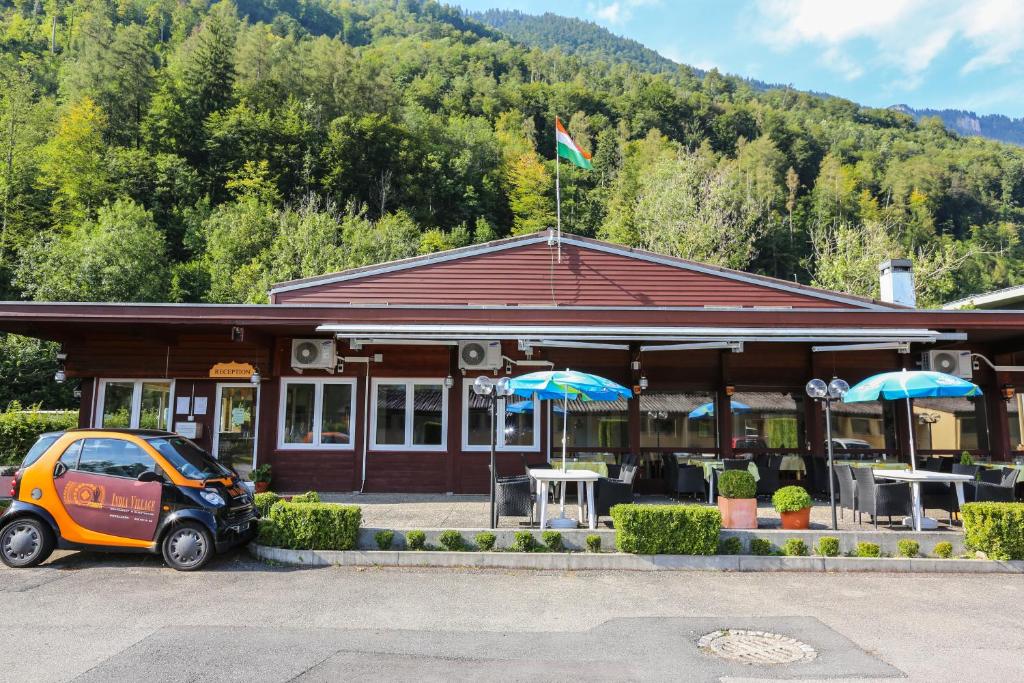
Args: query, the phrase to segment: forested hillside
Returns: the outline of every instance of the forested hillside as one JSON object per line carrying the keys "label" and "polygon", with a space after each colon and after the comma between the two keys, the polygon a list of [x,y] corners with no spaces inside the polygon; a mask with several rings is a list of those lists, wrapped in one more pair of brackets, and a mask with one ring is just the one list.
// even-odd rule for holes
{"label": "forested hillside", "polygon": [[593,172],[562,169],[564,229],[653,250],[867,295],[876,294],[876,264],[887,257],[914,257],[924,305],[1024,280],[1019,240],[1024,214],[1024,150],[975,138],[959,138],[934,121],[917,124],[908,115],[785,90],[754,91],[741,80],[681,68],[655,73],[620,55],[572,54],[523,46],[443,5],[415,0],[306,0],[218,2],[163,0],[18,1],[3,4],[0,45],[0,289],[6,299],[262,302],[271,283],[550,227],[554,218],[553,123],[557,114],[594,160]]}

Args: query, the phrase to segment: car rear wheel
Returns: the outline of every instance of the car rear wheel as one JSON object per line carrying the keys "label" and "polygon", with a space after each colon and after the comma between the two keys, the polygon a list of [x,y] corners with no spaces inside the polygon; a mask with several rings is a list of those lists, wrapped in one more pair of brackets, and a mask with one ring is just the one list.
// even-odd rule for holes
{"label": "car rear wheel", "polygon": [[53,534],[46,524],[40,520],[30,517],[24,517],[13,520],[0,529],[0,559],[6,565],[13,568],[33,567],[45,561],[52,553],[54,546]]}
{"label": "car rear wheel", "polygon": [[162,546],[163,557],[169,566],[180,571],[192,571],[200,569],[211,559],[214,553],[213,540],[208,530],[199,524],[188,522],[174,528],[166,534]]}

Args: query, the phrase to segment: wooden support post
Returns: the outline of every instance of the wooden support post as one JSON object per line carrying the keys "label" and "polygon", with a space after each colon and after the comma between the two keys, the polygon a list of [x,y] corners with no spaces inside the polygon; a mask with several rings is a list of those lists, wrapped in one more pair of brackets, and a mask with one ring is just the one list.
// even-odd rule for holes
{"label": "wooden support post", "polygon": [[718,439],[721,458],[733,458],[732,438],[733,432],[733,416],[731,406],[732,397],[727,394],[726,387],[731,384],[730,379],[731,374],[729,370],[731,351],[722,349],[719,354],[720,361],[719,384],[716,394],[715,416],[718,432]]}

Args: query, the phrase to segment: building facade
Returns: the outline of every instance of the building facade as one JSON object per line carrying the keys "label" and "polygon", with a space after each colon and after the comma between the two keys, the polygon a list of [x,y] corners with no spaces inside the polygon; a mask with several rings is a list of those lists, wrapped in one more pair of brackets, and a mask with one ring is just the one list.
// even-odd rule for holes
{"label": "building facade", "polygon": [[[570,236],[553,245],[542,233],[276,285],[268,305],[0,303],[0,330],[59,341],[67,376],[81,383],[81,426],[141,426],[178,430],[244,472],[255,463],[270,463],[277,490],[432,492],[485,492],[490,435],[489,407],[469,390],[476,376],[502,377],[552,367],[593,371],[635,389],[631,401],[570,405],[567,415],[545,403],[499,404],[497,438],[499,474],[511,474],[560,450],[564,419],[568,450],[575,455],[613,459],[630,452],[656,463],[659,452],[714,452],[724,457],[761,448],[820,457],[825,450],[822,406],[805,399],[803,386],[811,377],[841,377],[852,383],[879,371],[917,367],[940,350],[968,360],[958,371],[982,386],[985,398],[948,411],[973,420],[975,437],[948,444],[930,439],[931,452],[950,452],[964,446],[997,460],[1011,458],[1020,436],[1009,425],[1007,404],[1024,380],[1017,356],[1024,350],[1024,312],[919,310]],[[905,458],[911,429],[905,412],[881,403],[836,419],[840,438],[861,439],[887,458]],[[698,417],[694,410],[711,403],[713,415]]]}

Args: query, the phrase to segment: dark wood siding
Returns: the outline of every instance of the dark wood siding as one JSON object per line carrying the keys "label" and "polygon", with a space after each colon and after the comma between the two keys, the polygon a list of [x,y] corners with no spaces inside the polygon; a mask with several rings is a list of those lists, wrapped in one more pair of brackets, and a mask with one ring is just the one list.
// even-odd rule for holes
{"label": "dark wood siding", "polygon": [[543,242],[440,263],[427,264],[386,273],[277,293],[275,303],[323,304],[327,303],[452,304],[646,306],[779,306],[836,308],[843,304],[792,291],[781,290],[752,281],[737,280],[718,274],[691,270],[573,245],[563,245],[561,263],[557,262],[553,250]]}

